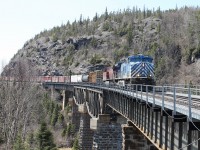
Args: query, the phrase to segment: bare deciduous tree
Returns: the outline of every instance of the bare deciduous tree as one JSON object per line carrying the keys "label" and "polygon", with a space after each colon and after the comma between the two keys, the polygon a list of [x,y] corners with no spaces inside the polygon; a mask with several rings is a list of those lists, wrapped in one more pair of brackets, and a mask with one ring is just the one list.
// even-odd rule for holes
{"label": "bare deciduous tree", "polygon": [[34,123],[37,123],[40,112],[43,111],[40,106],[41,106],[41,102],[42,88],[39,87],[42,86],[37,83],[32,82],[31,79],[34,75],[33,71],[26,61],[19,60],[21,61],[17,62],[17,67],[15,67],[15,71],[13,73],[14,77],[15,77],[13,81],[1,81],[0,84],[0,134],[4,140],[3,150],[4,149],[8,150],[12,149],[12,146],[15,141],[17,134],[21,134],[22,138],[25,139],[28,132],[32,129],[34,129]]}

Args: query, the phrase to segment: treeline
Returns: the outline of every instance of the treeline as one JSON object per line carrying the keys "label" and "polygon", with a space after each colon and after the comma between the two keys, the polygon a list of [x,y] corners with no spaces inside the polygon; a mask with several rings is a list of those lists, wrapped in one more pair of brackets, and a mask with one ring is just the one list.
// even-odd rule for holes
{"label": "treeline", "polygon": [[[122,36],[127,34],[128,33],[125,28],[136,20],[139,22],[146,18],[151,17],[156,17],[161,19],[162,18],[162,14],[166,12],[165,11],[161,11],[160,7],[156,10],[152,10],[144,8],[142,11],[140,8],[134,7],[132,8],[134,9],[124,9],[122,12],[121,10],[117,12],[108,12],[107,8],[106,7],[105,13],[100,15],[97,12],[93,18],[93,19],[88,18],[84,19],[81,13],[80,18],[81,19],[75,21],[71,23],[69,21],[65,24],[63,24],[60,26],[54,27],[50,30],[45,30],[40,32],[40,34],[36,35],[34,39],[36,40],[40,37],[50,37],[54,40],[52,41],[56,41],[59,39],[63,41],[64,42],[65,41],[67,37],[74,36],[90,35],[94,35],[96,31],[99,27],[99,25],[103,23],[103,31],[115,31],[117,35]],[[112,22],[118,23],[120,24],[119,26],[121,27],[116,27],[112,26]],[[177,9],[173,9],[168,11],[171,11],[169,12],[177,11]]]}

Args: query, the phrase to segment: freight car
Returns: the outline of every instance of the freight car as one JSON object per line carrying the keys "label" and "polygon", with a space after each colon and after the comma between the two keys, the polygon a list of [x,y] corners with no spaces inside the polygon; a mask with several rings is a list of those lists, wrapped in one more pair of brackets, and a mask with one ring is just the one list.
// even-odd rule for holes
{"label": "freight car", "polygon": [[76,75],[66,76],[41,76],[40,79],[41,82],[59,82],[63,83],[74,82],[89,82],[89,76],[84,74],[80,75]]}
{"label": "freight car", "polygon": [[66,82],[70,82],[70,76],[41,76],[37,78],[41,79],[40,80],[40,82],[64,82],[62,83]]}

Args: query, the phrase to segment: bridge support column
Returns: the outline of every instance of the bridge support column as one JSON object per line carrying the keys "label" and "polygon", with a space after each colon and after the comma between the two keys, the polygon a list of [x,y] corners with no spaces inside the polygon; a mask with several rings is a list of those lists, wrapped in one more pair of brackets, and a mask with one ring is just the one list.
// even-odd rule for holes
{"label": "bridge support column", "polygon": [[165,130],[165,142],[164,140],[165,145],[164,149],[167,150],[168,145],[168,141],[169,139],[168,138],[169,134],[168,136],[169,130],[169,125],[168,116],[172,116],[172,110],[170,110],[166,109],[168,110],[163,110],[161,115],[165,117],[165,124],[163,126],[163,130]]}
{"label": "bridge support column", "polygon": [[190,130],[189,129],[187,134],[188,138],[188,144],[187,142],[188,146],[187,150],[192,150],[192,144],[191,146],[192,140],[192,131]]}
{"label": "bridge support column", "polygon": [[134,123],[137,124],[137,101],[134,101]]}
{"label": "bridge support column", "polygon": [[119,150],[117,149],[122,149],[122,134],[121,125],[118,123],[111,123],[110,120],[110,114],[99,114],[99,118],[91,118],[90,121],[90,128],[94,130],[93,148],[93,150],[94,150],[113,149],[114,150],[114,149]]}
{"label": "bridge support column", "polygon": [[62,110],[64,110],[66,105],[66,91],[64,89],[62,92],[63,99]]}
{"label": "bridge support column", "polygon": [[140,101],[138,104],[138,125],[140,129],[141,127],[141,123],[142,119],[141,110],[142,106]]}
{"label": "bridge support column", "polygon": [[[145,114],[145,110],[146,102],[141,102],[141,130],[145,130],[145,124],[146,126],[145,122],[146,118]],[[144,132],[145,134],[145,131]]]}
{"label": "bridge support column", "polygon": [[177,115],[173,115],[172,123],[171,132],[172,133],[171,136],[172,134],[171,139],[171,149],[173,150],[174,148],[175,136],[174,138],[175,133],[174,128],[175,130],[175,126],[178,122],[179,129],[178,130],[179,133],[177,134],[179,135],[178,138],[178,142],[177,140],[178,144],[178,148],[182,148],[182,142],[183,128],[182,130],[183,126],[183,122],[187,122],[187,116],[185,115],[175,114]]}
{"label": "bridge support column", "polygon": [[170,119],[172,120],[171,125],[171,143],[170,148],[171,146],[170,150],[174,150],[174,132],[175,124],[173,120],[174,119]]}
{"label": "bridge support column", "polygon": [[154,143],[157,143],[158,136],[157,132],[158,134],[158,114],[161,110],[162,109],[158,107],[154,107],[153,111],[155,112],[155,122],[154,120],[155,124],[155,129],[154,127],[155,130],[155,134],[154,132],[155,138]]}
{"label": "bridge support column", "polygon": [[131,110],[130,108],[131,116],[131,120],[134,120],[134,101],[135,100],[131,99],[131,106],[130,104]]}
{"label": "bridge support column", "polygon": [[[192,131],[195,132],[195,131],[198,132],[198,139],[200,138],[200,130],[199,132],[200,126],[200,122],[199,121],[197,122],[198,121],[194,121],[192,122],[188,122],[189,126],[187,133],[188,131],[188,145],[189,145],[187,150],[192,150],[193,149],[192,145],[194,144],[190,144],[193,142],[191,141],[197,140],[196,138],[195,140],[193,136],[192,138]],[[198,146],[198,150],[200,150],[200,140],[198,140]]]}
{"label": "bridge support column", "polygon": [[181,138],[183,134],[183,123],[181,121],[179,124],[179,137],[178,144],[178,148],[182,148],[182,138]]}
{"label": "bridge support column", "polygon": [[73,93],[69,91],[66,90],[62,90],[62,98],[63,96],[62,101],[62,110],[64,110],[66,106],[66,105],[69,101],[69,99],[73,97]]}
{"label": "bridge support column", "polygon": [[101,114],[99,115],[99,119],[97,118],[91,118],[90,121],[90,128],[93,130],[97,130],[98,128],[101,124],[102,123],[109,124],[110,120],[110,114]]}
{"label": "bridge support column", "polygon": [[145,105],[144,110],[145,111],[144,114],[144,133],[148,132],[146,130],[146,128],[147,124],[146,126],[147,122],[146,124],[147,120],[147,108],[146,110],[147,106],[148,105]]}
{"label": "bridge support column", "polygon": [[150,138],[153,139],[153,132],[154,118],[154,111],[152,107],[151,109],[151,133]]}
{"label": "bridge support column", "polygon": [[69,112],[68,115],[69,116],[71,116],[71,120],[72,124],[76,125],[75,126],[75,131],[78,132],[80,127],[80,118],[81,114],[78,110],[78,106],[77,106],[72,98],[69,98],[69,103],[68,101],[69,106],[73,107],[72,108],[71,115],[69,115]]}
{"label": "bridge support column", "polygon": [[81,113],[87,113],[87,108],[85,104],[86,103],[83,104],[78,106],[78,111]]}
{"label": "bridge support column", "polygon": [[149,136],[150,130],[150,114],[151,110],[150,112],[150,107],[151,106],[147,105],[148,115],[148,119],[147,123],[148,121],[147,130],[147,136]]}
{"label": "bridge support column", "polygon": [[[198,145],[198,150],[200,150],[200,140],[198,140]],[[198,131],[198,139],[200,138],[200,131]]]}
{"label": "bridge support column", "polygon": [[122,150],[135,149],[145,149],[156,150],[155,146],[144,137],[140,132],[141,132],[140,128],[137,128],[131,121],[127,121],[127,124],[122,125],[123,139],[123,146]]}
{"label": "bridge support column", "polygon": [[90,117],[88,113],[81,113],[80,123],[79,134],[79,149],[82,150],[92,150],[93,141],[93,137],[94,133],[90,128]]}
{"label": "bridge support column", "polygon": [[139,103],[140,102],[136,101],[136,109],[135,107],[136,111],[136,124],[138,127],[139,123]]}
{"label": "bridge support column", "polygon": [[165,116],[165,150],[167,150],[168,144],[168,116]]}
{"label": "bridge support column", "polygon": [[162,113],[163,113],[161,109],[160,118],[160,135],[159,139],[160,143],[159,141],[159,147],[162,148],[163,146],[163,118]]}

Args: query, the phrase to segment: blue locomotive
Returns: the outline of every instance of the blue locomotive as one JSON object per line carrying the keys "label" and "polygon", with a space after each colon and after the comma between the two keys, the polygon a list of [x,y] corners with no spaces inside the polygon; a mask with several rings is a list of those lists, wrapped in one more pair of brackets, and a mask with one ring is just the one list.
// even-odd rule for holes
{"label": "blue locomotive", "polygon": [[115,82],[121,85],[130,84],[139,84],[154,85],[155,83],[155,78],[154,69],[153,58],[149,56],[141,55],[143,54],[139,54],[137,55],[129,56],[128,58],[124,60],[119,62],[113,67],[113,71],[115,72]]}

